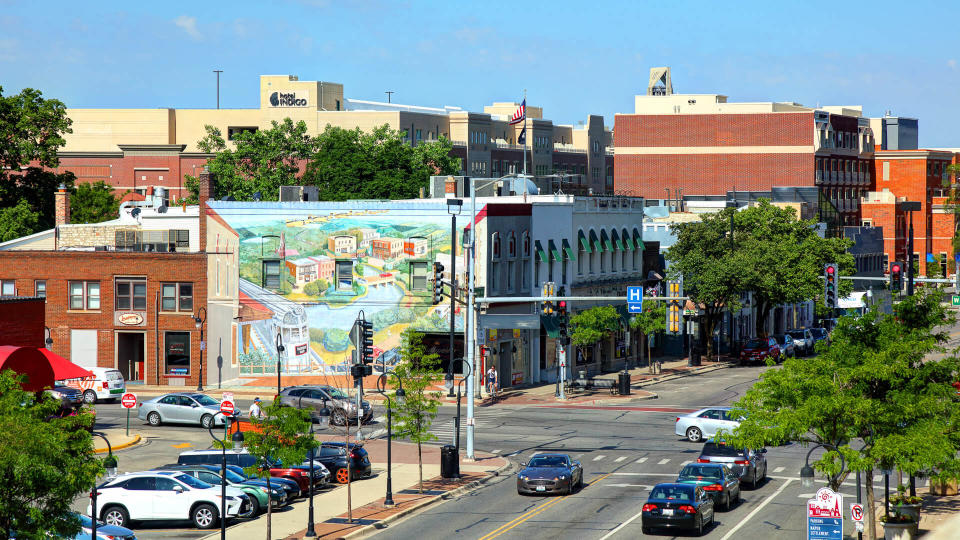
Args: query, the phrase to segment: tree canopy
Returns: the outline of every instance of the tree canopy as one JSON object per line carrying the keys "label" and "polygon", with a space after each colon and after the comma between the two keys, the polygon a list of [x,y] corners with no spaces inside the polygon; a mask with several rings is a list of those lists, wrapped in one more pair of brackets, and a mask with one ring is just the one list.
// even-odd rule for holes
{"label": "tree canopy", "polygon": [[66,115],[66,107],[60,100],[43,98],[40,91],[30,88],[25,88],[18,94],[3,97],[3,87],[0,85],[0,170],[7,168],[17,171],[35,161],[41,166],[54,167],[58,165],[57,150],[66,143],[63,134],[72,133],[70,126],[72,122]]}
{"label": "tree canopy", "polygon": [[620,317],[616,309],[609,305],[591,307],[580,312],[570,318],[571,331],[570,336],[571,341],[574,345],[581,346],[591,345],[608,336],[619,328],[620,322]]}

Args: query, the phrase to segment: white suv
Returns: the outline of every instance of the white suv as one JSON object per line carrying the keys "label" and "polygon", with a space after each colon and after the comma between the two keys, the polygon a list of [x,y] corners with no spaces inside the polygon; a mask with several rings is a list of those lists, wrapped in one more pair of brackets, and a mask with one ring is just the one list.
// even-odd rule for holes
{"label": "white suv", "polygon": [[[146,520],[175,520],[190,519],[197,528],[208,529],[218,526],[221,498],[221,487],[208,484],[180,471],[160,471],[131,473],[121,475],[97,486],[98,517],[107,524],[129,528],[131,521]],[[227,487],[226,508],[227,517],[238,517],[250,512],[252,505],[247,495],[237,488]],[[87,515],[91,515],[92,508],[88,504]]]}
{"label": "white suv", "polygon": [[80,390],[84,402],[91,405],[99,401],[108,401],[113,402],[119,399],[125,391],[125,381],[121,372],[115,368],[93,367],[87,369],[93,373],[93,377],[78,379],[70,379],[59,383]]}

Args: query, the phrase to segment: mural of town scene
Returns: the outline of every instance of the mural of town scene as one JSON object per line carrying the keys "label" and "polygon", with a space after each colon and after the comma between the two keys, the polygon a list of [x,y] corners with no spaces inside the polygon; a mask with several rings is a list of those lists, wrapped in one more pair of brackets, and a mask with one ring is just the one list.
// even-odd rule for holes
{"label": "mural of town scene", "polygon": [[[265,219],[263,210],[239,209],[236,203],[224,203],[232,208],[214,208],[240,236],[240,300],[258,314],[255,321],[239,321],[238,346],[241,376],[275,375],[277,362],[276,344],[278,331],[282,337],[281,371],[288,373],[325,374],[348,371],[352,358],[350,331],[359,314],[373,323],[375,365],[389,367],[398,361],[401,333],[410,326],[421,332],[448,332],[450,323],[450,298],[435,306],[431,304],[433,263],[438,261],[445,266],[445,280],[449,280],[451,248],[450,218],[444,207],[424,209],[345,210],[333,207],[304,210],[304,204],[278,209]],[[463,331],[463,314],[458,307],[455,316],[456,329]],[[458,250],[458,273],[463,270],[462,250]]]}

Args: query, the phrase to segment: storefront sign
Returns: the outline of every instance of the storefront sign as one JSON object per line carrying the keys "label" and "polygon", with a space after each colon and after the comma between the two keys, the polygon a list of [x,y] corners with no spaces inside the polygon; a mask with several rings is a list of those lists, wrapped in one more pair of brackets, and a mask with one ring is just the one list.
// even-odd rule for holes
{"label": "storefront sign", "polygon": [[145,326],[145,313],[141,312],[115,312],[115,322],[117,325],[132,326]]}
{"label": "storefront sign", "polygon": [[306,343],[301,345],[297,345],[295,348],[295,354],[298,355],[302,355],[307,353],[307,347]]}
{"label": "storefront sign", "polygon": [[308,107],[309,94],[301,91],[292,91],[288,92],[274,92],[269,95],[269,103],[271,107]]}
{"label": "storefront sign", "polygon": [[512,375],[512,385],[515,385],[522,384],[524,380],[524,374],[521,372],[514,372]]}

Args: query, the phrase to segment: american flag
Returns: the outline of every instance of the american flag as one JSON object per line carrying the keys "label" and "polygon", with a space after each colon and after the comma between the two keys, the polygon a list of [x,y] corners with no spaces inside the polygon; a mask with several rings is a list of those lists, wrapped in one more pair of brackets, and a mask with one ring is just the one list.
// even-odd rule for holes
{"label": "american flag", "polygon": [[525,120],[525,98],[522,103],[518,109],[511,118],[507,124],[511,125],[517,124]]}

